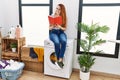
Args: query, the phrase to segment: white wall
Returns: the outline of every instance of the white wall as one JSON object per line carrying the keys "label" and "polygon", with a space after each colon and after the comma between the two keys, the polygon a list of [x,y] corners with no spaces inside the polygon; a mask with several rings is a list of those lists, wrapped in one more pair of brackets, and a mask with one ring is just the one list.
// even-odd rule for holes
{"label": "white wall", "polygon": [[[0,27],[2,27],[2,31],[1,32],[3,32],[3,26],[4,26],[4,13],[3,12],[4,12],[4,8],[3,7],[4,4],[3,4],[3,1],[1,0],[0,2]],[[2,2],[1,1],[2,1]]]}
{"label": "white wall", "polygon": [[[78,14],[79,0],[52,0],[54,1],[53,6],[55,10],[57,4],[59,3],[63,3],[65,5],[68,19],[67,31],[66,31],[68,38],[73,38],[74,40],[77,36],[76,25],[78,21]],[[13,25],[14,26],[18,24],[19,20],[18,17],[19,19],[18,14],[18,5],[17,0],[0,0],[0,2],[1,3],[5,2],[4,3],[4,5],[2,5],[0,4],[0,6],[0,7],[2,6],[3,6],[3,9],[2,9],[0,8],[0,10],[1,11],[3,10],[5,12],[2,15],[1,12],[0,11],[0,17],[1,17],[1,15],[4,17],[2,17],[3,19],[0,18],[0,21],[1,21],[0,24],[1,26],[2,24],[6,26],[7,29],[11,26]],[[102,72],[115,74],[120,75],[120,54],[118,59],[112,58],[100,57],[96,57],[96,61],[94,66],[92,68],[93,71],[97,71]],[[73,68],[75,68],[79,69],[79,67],[77,59],[78,55],[77,55],[75,50],[74,55]],[[76,46],[75,49],[76,51]]]}
{"label": "white wall", "polygon": [[18,12],[19,14],[18,9],[19,11],[18,6],[19,8],[18,4],[18,0],[0,0],[0,7],[1,5],[0,10],[0,14],[1,14],[2,11],[2,15],[0,15],[0,20],[1,22],[0,21],[0,26],[4,27],[1,29],[3,30],[2,35],[6,36],[8,32],[8,31],[12,25],[13,26],[16,27],[17,25],[18,23],[19,25],[19,16]]}
{"label": "white wall", "polygon": [[3,18],[4,20],[3,15],[3,10],[2,12],[3,8],[3,5],[1,1],[0,3],[0,28],[4,23],[4,22]]}

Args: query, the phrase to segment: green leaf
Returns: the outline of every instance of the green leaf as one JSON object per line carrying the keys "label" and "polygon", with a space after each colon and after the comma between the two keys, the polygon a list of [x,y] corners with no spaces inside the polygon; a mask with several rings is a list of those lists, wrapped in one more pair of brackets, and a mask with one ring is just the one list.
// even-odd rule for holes
{"label": "green leaf", "polygon": [[79,23],[78,26],[79,31],[82,32],[88,33],[89,29],[88,25],[87,25],[83,23]]}
{"label": "green leaf", "polygon": [[99,39],[101,40],[97,40],[97,41],[93,43],[93,46],[99,45],[105,43],[107,41],[105,40]]}
{"label": "green leaf", "polygon": [[105,25],[101,27],[100,30],[102,33],[107,33],[109,31],[109,27],[108,27]]}
{"label": "green leaf", "polygon": [[86,45],[87,41],[82,39],[80,41],[80,45],[83,50],[86,51],[87,51],[88,47],[87,49],[88,45],[87,43]]}

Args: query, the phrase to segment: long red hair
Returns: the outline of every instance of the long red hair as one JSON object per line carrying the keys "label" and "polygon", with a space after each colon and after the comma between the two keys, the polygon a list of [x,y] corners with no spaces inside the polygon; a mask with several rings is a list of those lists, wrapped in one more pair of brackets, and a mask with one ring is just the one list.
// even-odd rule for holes
{"label": "long red hair", "polygon": [[62,27],[66,28],[66,24],[67,20],[66,17],[66,13],[65,6],[62,4],[58,4],[59,7],[60,5],[61,11],[60,16],[62,16],[62,24],[63,22]]}

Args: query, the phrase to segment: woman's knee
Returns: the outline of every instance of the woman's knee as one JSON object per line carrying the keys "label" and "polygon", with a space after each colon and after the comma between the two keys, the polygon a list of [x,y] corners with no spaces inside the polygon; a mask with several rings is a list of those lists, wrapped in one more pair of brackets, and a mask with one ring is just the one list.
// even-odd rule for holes
{"label": "woman's knee", "polygon": [[60,42],[58,41],[54,41],[55,46],[60,46]]}

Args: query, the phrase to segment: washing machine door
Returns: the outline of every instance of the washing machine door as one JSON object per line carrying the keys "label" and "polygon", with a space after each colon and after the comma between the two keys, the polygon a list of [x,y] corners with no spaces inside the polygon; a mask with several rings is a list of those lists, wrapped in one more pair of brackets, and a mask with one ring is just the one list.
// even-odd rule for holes
{"label": "washing machine door", "polygon": [[47,56],[46,61],[49,67],[51,67],[53,69],[60,69],[54,64],[56,63],[53,63],[51,59],[51,55],[52,55],[56,52],[54,50],[50,49]]}
{"label": "washing machine door", "polygon": [[50,49],[47,56],[46,61],[49,67],[53,68],[51,69],[61,69],[59,68],[58,68],[54,62],[52,62],[51,57],[54,53],[55,55],[55,53],[54,49]]}

